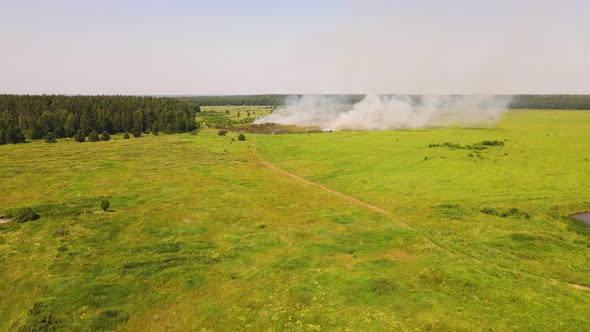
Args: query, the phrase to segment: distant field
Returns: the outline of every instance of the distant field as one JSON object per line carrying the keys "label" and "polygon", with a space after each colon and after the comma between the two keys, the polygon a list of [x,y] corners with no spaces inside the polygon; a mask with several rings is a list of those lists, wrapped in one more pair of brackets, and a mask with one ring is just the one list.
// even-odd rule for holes
{"label": "distant field", "polygon": [[[0,216],[12,209],[30,205],[42,218],[25,223],[0,223],[0,330],[34,330],[54,328],[66,330],[279,330],[306,331],[329,330],[590,330],[590,232],[567,216],[590,209],[590,111],[513,111],[494,129],[443,129],[376,132],[343,132],[282,135],[246,135],[246,141],[233,141],[238,135],[217,136],[217,130],[204,129],[197,135],[186,134],[151,136],[125,140],[116,134],[111,141],[79,144],[70,140],[48,145],[39,139],[29,144],[0,146]],[[202,112],[233,112],[237,116],[237,108],[202,108]],[[100,212],[100,200],[109,198],[111,212]],[[264,160],[292,174],[285,174],[260,162],[254,151]],[[371,205],[374,209],[342,196],[347,195]],[[322,189],[306,179],[335,190]],[[501,142],[486,146],[482,141]]]}
{"label": "distant field", "polygon": [[271,106],[201,106],[201,112],[197,114],[197,121],[207,127],[229,127],[238,124],[243,124],[252,123],[256,118],[265,116],[271,113],[277,107]]}

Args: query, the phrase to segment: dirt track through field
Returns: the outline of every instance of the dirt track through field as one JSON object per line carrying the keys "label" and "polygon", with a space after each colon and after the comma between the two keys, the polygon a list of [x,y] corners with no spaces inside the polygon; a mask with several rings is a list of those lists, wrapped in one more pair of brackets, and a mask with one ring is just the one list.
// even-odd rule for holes
{"label": "dirt track through field", "polygon": [[253,153],[260,163],[278,172],[305,183],[319,188],[324,191],[328,192],[344,199],[349,202],[366,208],[375,212],[386,216],[421,234],[429,243],[443,251],[453,254],[453,252],[437,244],[421,232],[400,219],[395,217],[392,213],[379,207],[367,203],[325,186],[315,182],[311,181],[282,169],[264,160],[258,152],[252,143],[251,148]]}
{"label": "dirt track through field", "polygon": [[423,237],[428,242],[433,246],[446,253],[452,256],[460,256],[468,259],[480,264],[485,265],[492,266],[496,268],[532,278],[545,280],[551,284],[562,284],[578,290],[586,291],[590,291],[590,287],[546,277],[523,271],[507,268],[491,263],[484,262],[470,255],[450,249],[438,244],[418,229],[412,226],[398,217],[394,216],[391,212],[352,197],[320,184],[304,178],[280,168],[264,160],[257,150],[254,143],[250,144],[251,150],[258,162],[271,169],[279,173],[283,174],[299,181],[316,187],[339,197],[355,205],[361,206],[370,210],[388,217],[393,220],[415,231]]}

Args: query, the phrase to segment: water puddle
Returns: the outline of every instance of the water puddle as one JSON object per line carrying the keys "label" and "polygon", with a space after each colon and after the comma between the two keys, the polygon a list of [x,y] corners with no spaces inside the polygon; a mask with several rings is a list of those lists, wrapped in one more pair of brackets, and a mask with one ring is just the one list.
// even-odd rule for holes
{"label": "water puddle", "polygon": [[586,212],[584,213],[576,214],[571,217],[573,217],[578,220],[584,223],[589,227],[590,227],[590,212]]}

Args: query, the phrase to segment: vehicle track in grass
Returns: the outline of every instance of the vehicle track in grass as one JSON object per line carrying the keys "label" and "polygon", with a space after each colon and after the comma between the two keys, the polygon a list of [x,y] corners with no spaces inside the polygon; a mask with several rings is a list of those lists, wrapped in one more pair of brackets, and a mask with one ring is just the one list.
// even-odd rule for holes
{"label": "vehicle track in grass", "polygon": [[374,205],[365,202],[323,185],[312,181],[285,170],[263,159],[257,149],[256,149],[255,142],[250,144],[250,148],[256,160],[261,164],[276,172],[280,173],[301,182],[315,187],[339,197],[348,202],[354,205],[361,206],[375,212],[385,216],[395,221],[416,232],[434,247],[447,254],[453,257],[463,257],[481,265],[485,265],[497,268],[505,271],[539,280],[543,280],[553,285],[562,284],[577,290],[586,291],[590,291],[590,287],[557,279],[547,277],[519,270],[516,270],[492,263],[482,261],[468,254],[451,249],[439,244],[420,230],[406,222],[389,211]]}

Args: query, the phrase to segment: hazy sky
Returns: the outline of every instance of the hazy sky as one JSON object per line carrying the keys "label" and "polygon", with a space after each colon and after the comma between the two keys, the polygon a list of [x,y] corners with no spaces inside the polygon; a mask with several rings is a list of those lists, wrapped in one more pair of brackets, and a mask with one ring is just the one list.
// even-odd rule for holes
{"label": "hazy sky", "polygon": [[288,93],[590,93],[590,1],[466,0],[399,1],[265,0],[235,1],[124,1],[61,1],[0,0],[0,93],[133,94],[241,94]]}

